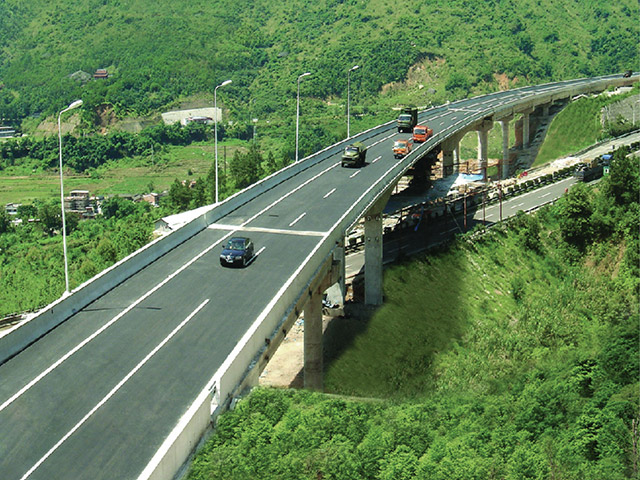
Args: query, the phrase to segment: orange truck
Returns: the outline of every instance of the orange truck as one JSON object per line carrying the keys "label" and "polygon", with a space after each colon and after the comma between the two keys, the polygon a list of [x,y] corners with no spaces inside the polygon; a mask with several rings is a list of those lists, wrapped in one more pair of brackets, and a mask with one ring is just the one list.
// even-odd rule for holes
{"label": "orange truck", "polygon": [[395,158],[401,158],[405,156],[411,152],[413,145],[413,141],[410,137],[409,139],[400,139],[395,141],[393,147],[393,153]]}
{"label": "orange truck", "polygon": [[428,140],[433,134],[433,130],[426,125],[416,125],[413,130],[413,138],[412,136],[414,142],[424,142]]}

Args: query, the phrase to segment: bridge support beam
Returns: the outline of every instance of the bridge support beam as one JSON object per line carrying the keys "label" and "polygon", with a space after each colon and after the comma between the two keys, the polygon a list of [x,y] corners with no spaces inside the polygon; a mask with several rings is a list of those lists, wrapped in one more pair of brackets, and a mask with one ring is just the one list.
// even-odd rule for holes
{"label": "bridge support beam", "polygon": [[501,163],[498,174],[500,179],[508,178],[510,169],[509,160],[509,124],[512,119],[513,121],[513,115],[509,115],[511,116],[501,118],[498,120],[501,125],[502,129],[502,149],[503,151]]}
{"label": "bridge support beam", "polygon": [[530,115],[534,112],[534,108],[530,108],[522,112],[523,130],[523,148],[528,148],[530,145]]}
{"label": "bridge support beam", "polygon": [[450,175],[459,173],[460,155],[460,141],[462,137],[460,135],[456,135],[447,139],[441,144],[443,155],[443,177]]}
{"label": "bridge support beam", "polygon": [[310,292],[310,297],[306,303],[304,309],[304,388],[317,391],[323,391],[323,330],[322,307],[322,299],[323,291],[315,289]]}
{"label": "bridge support beam", "polygon": [[344,283],[344,262],[340,262],[336,257],[344,256],[344,248],[336,247],[333,257],[329,259],[321,269],[319,274],[310,285],[303,309],[304,315],[304,336],[303,340],[304,354],[304,387],[311,390],[323,391],[323,328],[322,301],[324,292],[332,285],[339,281]]}
{"label": "bridge support beam", "polygon": [[553,104],[553,102],[551,102],[541,106],[542,110],[542,116],[544,117],[548,117],[550,112],[550,109]]}
{"label": "bridge support beam", "polygon": [[339,278],[338,282],[339,284],[343,303],[346,295],[346,262],[345,237],[343,236],[341,241],[337,244],[333,255],[334,263],[337,267]]}
{"label": "bridge support beam", "polygon": [[478,139],[478,152],[477,156],[480,172],[484,181],[488,180],[487,179],[488,145],[488,133],[493,127],[493,120],[483,120],[476,128]]}
{"label": "bridge support beam", "polygon": [[370,305],[381,305],[383,301],[383,217],[382,212],[393,190],[391,187],[381,198],[376,201],[365,215],[364,223],[365,245],[365,304]]}

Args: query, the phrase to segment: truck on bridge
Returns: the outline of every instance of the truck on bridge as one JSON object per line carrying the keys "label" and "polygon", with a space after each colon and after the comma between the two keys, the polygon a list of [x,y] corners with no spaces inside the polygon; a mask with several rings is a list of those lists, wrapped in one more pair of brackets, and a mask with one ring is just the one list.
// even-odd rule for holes
{"label": "truck on bridge", "polygon": [[426,125],[416,125],[413,130],[413,141],[419,143],[427,141],[433,134],[433,130]]}
{"label": "truck on bridge", "polygon": [[417,126],[417,120],[418,112],[417,108],[413,107],[404,107],[399,115],[397,120],[397,124],[398,132],[412,132],[413,127]]}
{"label": "truck on bridge", "polygon": [[351,144],[346,147],[341,159],[341,167],[350,166],[364,166],[365,164],[367,148],[362,142],[356,142]]}
{"label": "truck on bridge", "polygon": [[394,156],[396,159],[401,158],[407,155],[411,152],[413,145],[413,141],[410,137],[409,139],[399,139],[394,142],[393,149]]}

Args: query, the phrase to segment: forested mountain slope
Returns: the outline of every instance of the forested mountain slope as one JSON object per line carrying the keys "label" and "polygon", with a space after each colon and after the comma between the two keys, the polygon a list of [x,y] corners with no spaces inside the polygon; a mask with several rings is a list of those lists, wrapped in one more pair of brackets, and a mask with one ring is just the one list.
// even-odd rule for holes
{"label": "forested mountain slope", "polygon": [[[314,73],[305,83],[304,94],[326,100],[346,96],[346,71],[356,63],[363,68],[352,75],[352,89],[359,105],[373,105],[385,85],[406,80],[411,68],[421,74],[419,81],[436,90],[423,89],[414,100],[428,103],[499,88],[499,79],[504,85],[523,84],[619,72],[637,64],[639,4],[634,0],[607,2],[560,0],[453,0],[434,2],[375,0],[295,0],[283,1],[225,0],[177,2],[166,0],[36,0],[6,0],[0,3],[0,118],[17,125],[26,115],[55,112],[75,98],[83,98],[86,108],[109,102],[119,115],[148,113],[187,96],[213,92],[214,87],[230,77],[234,83],[225,89],[239,122],[283,111],[295,103],[296,77],[307,70]],[[106,68],[111,76],[108,80],[82,82],[69,76],[80,70],[92,74],[99,68]]]}

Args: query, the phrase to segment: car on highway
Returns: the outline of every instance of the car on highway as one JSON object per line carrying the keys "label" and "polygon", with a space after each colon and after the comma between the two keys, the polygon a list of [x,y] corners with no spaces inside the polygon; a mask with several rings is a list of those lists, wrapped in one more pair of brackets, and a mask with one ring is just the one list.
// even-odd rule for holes
{"label": "car on highway", "polygon": [[251,239],[246,237],[231,237],[223,248],[220,258],[221,265],[226,266],[246,266],[250,263],[254,256],[254,245]]}
{"label": "car on highway", "polygon": [[393,153],[395,158],[401,158],[405,156],[411,152],[413,145],[413,140],[409,138],[410,139],[402,139],[394,141],[393,149]]}

